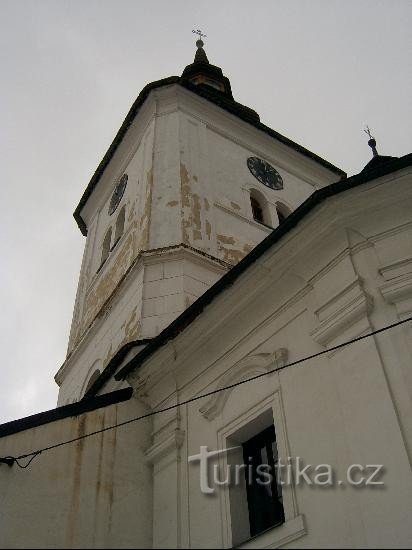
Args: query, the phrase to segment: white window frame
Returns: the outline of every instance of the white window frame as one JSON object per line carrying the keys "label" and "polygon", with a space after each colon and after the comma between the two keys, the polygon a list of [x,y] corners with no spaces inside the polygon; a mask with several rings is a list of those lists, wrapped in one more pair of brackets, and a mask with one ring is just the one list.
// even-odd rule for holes
{"label": "white window frame", "polygon": [[[276,433],[276,439],[279,457],[284,460],[290,456],[280,388],[277,381],[274,393],[264,399],[248,410],[242,415],[219,429],[217,435],[219,449],[228,448],[233,444],[233,436],[243,428],[268,412],[272,415]],[[262,533],[239,544],[237,548],[277,548],[306,534],[303,516],[299,514],[295,490],[292,484],[282,486],[282,493],[285,518],[285,523],[280,526],[274,527]],[[222,486],[219,495],[221,508],[223,544],[224,548],[233,548],[232,525],[230,498],[230,487]],[[226,472],[228,463],[226,453],[219,456],[219,466],[221,478],[223,480],[223,472]],[[247,502],[246,491],[243,495]]]}

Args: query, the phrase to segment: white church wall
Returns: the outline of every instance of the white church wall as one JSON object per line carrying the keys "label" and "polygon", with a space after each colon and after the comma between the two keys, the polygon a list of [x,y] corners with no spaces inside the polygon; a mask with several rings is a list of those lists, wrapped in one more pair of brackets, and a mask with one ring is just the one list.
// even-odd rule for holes
{"label": "white church wall", "polygon": [[[261,415],[272,414],[281,458],[299,457],[308,465],[330,464],[337,480],[345,480],[345,487],[293,486],[284,489],[285,524],[241,546],[247,548],[267,546],[296,548],[319,547],[407,547],[412,535],[408,517],[412,502],[412,479],[410,473],[410,424],[412,400],[410,374],[412,328],[405,325],[263,378],[180,408],[171,418],[154,417],[154,442],[164,449],[172,434],[180,433],[180,440],[160,459],[179,472],[173,477],[157,476],[157,463],[154,459],[154,492],[155,546],[177,546],[177,540],[190,547],[229,547],[241,540],[227,488],[218,489],[216,495],[205,495],[200,492],[198,464],[188,464],[188,457],[198,454],[201,446],[207,445],[210,451],[243,442],[238,433],[250,431]],[[140,391],[153,409],[170,405],[300,359],[399,320],[411,312],[412,284],[411,263],[411,173],[402,173],[393,182],[391,176],[347,192],[324,203],[250,269],[170,345],[161,349],[128,378],[138,395]],[[347,468],[354,464],[382,464],[382,486],[360,488],[346,484]],[[174,527],[162,520],[173,508]],[[163,501],[162,513],[158,515],[156,503]],[[241,514],[241,500],[239,496],[236,510]],[[387,248],[388,261],[381,262]],[[391,238],[398,234],[395,248]],[[225,456],[219,464],[224,471]]]}
{"label": "white church wall", "polygon": [[135,267],[123,284],[123,292],[116,295],[115,299],[111,301],[74,351],[66,361],[63,367],[56,375],[56,380],[61,386],[58,403],[59,406],[77,401],[83,397],[85,388],[84,383],[96,366],[96,359],[98,363],[98,368],[102,372],[116,352],[126,343],[136,339],[141,332],[141,311],[143,300],[143,285],[144,273],[143,264],[134,266]]}
{"label": "white church wall", "polygon": [[[89,221],[89,229],[85,247],[85,252],[72,324],[69,351],[72,351],[126,271],[143,245],[140,241],[147,236],[147,201],[148,189],[150,194],[151,187],[148,183],[151,178],[154,123],[152,122],[133,149],[118,155],[121,159],[111,160],[109,173],[105,172],[101,182],[100,203],[97,197],[90,201],[95,204],[93,216]],[[112,244],[114,246],[115,222],[122,206],[126,207],[126,218],[123,236],[110,253],[103,267],[101,267],[102,245],[105,236],[110,227],[112,228]],[[129,177],[125,192],[120,204],[112,216],[108,215],[108,208],[115,184],[125,171]]]}
{"label": "white church wall", "polygon": [[[84,216],[89,228],[73,319],[68,358],[56,378],[62,386],[59,399],[59,405],[80,398],[92,364],[99,360],[103,370],[120,345],[134,339],[154,337],[205,291],[231,266],[241,259],[270,232],[269,228],[253,220],[250,202],[251,187],[258,187],[265,198],[272,225],[277,225],[276,203],[280,202],[293,211],[314,189],[313,178],[318,177],[320,186],[326,177],[317,166],[311,167],[310,177],[300,178],[289,168],[286,149],[279,157],[279,168],[285,180],[285,189],[280,191],[268,189],[255,180],[246,166],[247,156],[268,154],[268,141],[273,149],[268,158],[273,162],[276,146],[274,140],[235,119],[220,109],[176,86],[169,86],[152,93],[104,172],[98,186],[84,208]],[[167,249],[183,244],[215,257],[201,261],[192,254],[192,264],[186,255],[178,276],[172,278],[169,273],[172,255],[166,261]],[[147,251],[153,264],[153,250],[159,255],[158,269],[165,270],[159,280],[151,280],[147,271],[140,288],[139,268],[135,265],[127,276],[139,279],[126,284],[123,280],[133,264],[140,262],[139,255]],[[123,173],[128,173],[128,183],[118,208],[111,217],[108,212],[114,185]],[[123,206],[125,210],[124,232],[115,245],[116,219]],[[110,253],[102,266],[102,246],[109,228],[112,232]]]}
{"label": "white church wall", "polygon": [[[137,424],[132,430],[125,429],[106,432],[63,447],[46,452],[37,457],[26,470],[2,465],[0,469],[1,496],[0,531],[0,548],[117,548],[152,547],[152,486],[151,469],[145,458],[144,452],[150,443],[150,421]],[[68,439],[77,437],[144,413],[147,409],[132,398],[130,401],[114,405],[75,417],[53,422],[0,439],[0,454],[14,456]]]}

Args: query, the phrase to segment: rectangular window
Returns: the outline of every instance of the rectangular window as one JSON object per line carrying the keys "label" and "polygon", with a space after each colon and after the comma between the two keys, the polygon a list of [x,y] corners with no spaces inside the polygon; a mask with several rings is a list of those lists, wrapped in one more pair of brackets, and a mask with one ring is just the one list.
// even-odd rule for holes
{"label": "rectangular window", "polygon": [[272,425],[242,444],[244,464],[248,466],[245,470],[247,499],[249,513],[250,533],[251,538],[270,528],[283,524],[285,520],[281,487],[278,483],[277,474],[277,467],[278,455],[276,441],[275,429]]}

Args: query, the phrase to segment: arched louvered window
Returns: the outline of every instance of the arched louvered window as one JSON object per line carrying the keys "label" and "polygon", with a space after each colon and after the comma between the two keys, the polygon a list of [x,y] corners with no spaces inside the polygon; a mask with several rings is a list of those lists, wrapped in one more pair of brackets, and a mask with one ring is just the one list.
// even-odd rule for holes
{"label": "arched louvered window", "polygon": [[120,211],[117,218],[115,230],[115,236],[114,243],[112,249],[115,246],[122,236],[124,231],[125,221],[125,206],[123,206]]}
{"label": "arched louvered window", "polygon": [[251,210],[253,219],[257,222],[265,225],[270,227],[271,223],[270,214],[267,202],[265,196],[259,192],[253,189],[250,194],[250,198]]}
{"label": "arched louvered window", "polygon": [[252,197],[250,199],[252,211],[253,219],[258,222],[260,223],[264,223],[263,214],[263,210],[259,202],[256,198]]}
{"label": "arched louvered window", "polygon": [[283,223],[290,213],[290,210],[284,205],[280,203],[277,203],[276,205],[276,209],[278,217],[279,225],[282,223]]}
{"label": "arched louvered window", "polygon": [[86,389],[85,390],[84,395],[88,394],[87,393],[99,377],[101,373],[102,372],[98,369],[96,369],[91,376],[87,383]]}
{"label": "arched louvered window", "polygon": [[109,255],[110,251],[111,240],[112,234],[112,230],[113,229],[109,228],[105,236],[102,247],[102,251],[100,267],[105,263]]}

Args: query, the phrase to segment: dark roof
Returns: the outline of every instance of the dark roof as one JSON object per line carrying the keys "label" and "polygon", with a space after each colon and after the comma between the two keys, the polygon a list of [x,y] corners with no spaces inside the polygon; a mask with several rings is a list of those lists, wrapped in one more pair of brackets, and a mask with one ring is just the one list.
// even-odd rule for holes
{"label": "dark roof", "polygon": [[[259,116],[255,111],[235,101],[227,94],[205,85],[195,85],[187,79],[187,75],[183,73],[182,77],[172,76],[149,84],[145,86],[133,104],[124,121],[86,188],[74,213],[74,217],[83,235],[87,235],[87,227],[81,215],[82,210],[91,195],[103,173],[113,156],[144,102],[152,90],[162,87],[177,84],[208,100],[279,141],[328,169],[342,178],[346,178],[346,173],[332,164],[298,144],[261,123]],[[209,65],[209,67],[219,68]]]}
{"label": "dark roof", "polygon": [[115,373],[118,367],[131,349],[140,346],[145,346],[153,339],[147,338],[128,342],[119,349],[111,359],[100,375],[91,386],[85,394],[83,400],[87,399],[97,394],[97,393],[104,385]]}
{"label": "dark roof", "polygon": [[[210,78],[214,81],[218,82],[224,88],[221,91],[213,89],[215,93],[221,94],[234,101],[231,89],[231,85],[229,79],[225,76],[224,76],[221,68],[214,65],[210,64],[203,48],[203,42],[198,40],[197,44],[198,48],[196,52],[195,58],[193,63],[185,67],[181,77],[182,82],[191,82],[192,79],[199,75]],[[211,87],[205,85],[206,90]],[[258,119],[260,117],[255,113]]]}
{"label": "dark roof", "polygon": [[91,398],[26,417],[0,425],[0,438],[29,429],[60,420],[65,418],[77,416],[81,414],[102,408],[114,404],[126,401],[130,399],[133,392],[132,388],[127,388],[115,391],[99,396]]}
{"label": "dark roof", "polygon": [[397,157],[378,155],[376,155],[372,157],[372,158],[365,166],[362,171],[363,172],[373,169],[375,169],[394,159],[399,158]]}
{"label": "dark roof", "polygon": [[286,234],[290,231],[307,215],[318,205],[328,198],[378,178],[412,165],[412,153],[400,158],[396,158],[353,176],[316,191],[294,211],[270,234],[262,241],[246,256],[211,287],[197,300],[167,327],[114,376],[116,380],[125,379],[128,374],[143,364],[146,359],[168,342],[173,339],[197,318],[205,308],[220,294],[234,283],[245,271]]}

